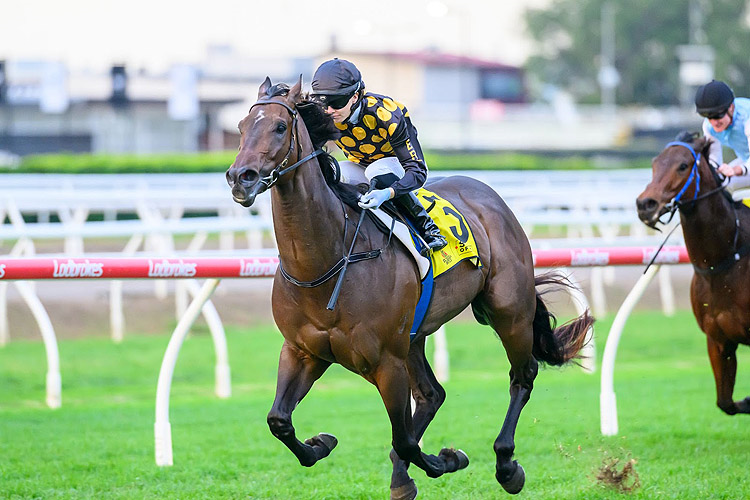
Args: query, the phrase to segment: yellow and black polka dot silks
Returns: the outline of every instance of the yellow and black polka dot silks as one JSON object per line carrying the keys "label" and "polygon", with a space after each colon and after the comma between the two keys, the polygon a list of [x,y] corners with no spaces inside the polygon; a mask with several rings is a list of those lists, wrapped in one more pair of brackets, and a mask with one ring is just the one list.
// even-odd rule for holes
{"label": "yellow and black polka dot silks", "polygon": [[376,160],[386,157],[397,157],[404,168],[406,173],[404,177],[392,186],[397,196],[421,187],[426,179],[427,169],[417,137],[416,128],[412,125],[408,110],[404,105],[389,97],[367,92],[363,98],[360,108],[354,112],[353,117],[343,123],[335,123],[336,127],[341,131],[341,137],[335,142],[350,161],[366,167]]}
{"label": "yellow and black polka dot silks", "polygon": [[[342,135],[336,143],[350,161],[366,166],[376,160],[389,156],[396,156],[392,142],[393,138],[405,140],[399,136],[404,135],[400,128],[406,125],[405,120],[408,116],[408,111],[404,105],[388,97],[375,94],[367,93],[363,99],[361,112],[356,123],[345,122],[336,124]],[[397,137],[396,132],[401,132]]]}

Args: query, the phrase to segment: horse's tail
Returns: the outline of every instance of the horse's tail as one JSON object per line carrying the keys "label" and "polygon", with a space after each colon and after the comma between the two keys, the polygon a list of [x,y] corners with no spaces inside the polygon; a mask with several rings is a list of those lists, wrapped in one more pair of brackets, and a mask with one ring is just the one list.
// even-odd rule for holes
{"label": "horse's tail", "polygon": [[547,308],[542,298],[543,294],[554,289],[573,286],[565,277],[555,272],[549,272],[535,277],[535,287],[542,285],[550,285],[554,287],[543,292],[536,290],[536,309],[533,324],[534,341],[532,351],[535,358],[541,362],[556,366],[562,365],[576,358],[586,342],[586,333],[595,320],[587,311],[577,318],[557,327],[555,317]]}

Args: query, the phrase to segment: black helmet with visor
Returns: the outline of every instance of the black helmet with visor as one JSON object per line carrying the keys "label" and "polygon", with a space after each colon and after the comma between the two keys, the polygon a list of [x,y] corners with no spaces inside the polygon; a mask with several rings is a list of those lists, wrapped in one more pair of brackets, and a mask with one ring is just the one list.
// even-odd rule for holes
{"label": "black helmet with visor", "polygon": [[722,81],[712,80],[712,81],[698,88],[695,98],[696,111],[702,116],[711,119],[721,119],[726,113],[728,109],[734,101],[735,96],[730,87]]}
{"label": "black helmet with visor", "polygon": [[335,58],[321,64],[315,72],[312,82],[312,100],[324,106],[330,106],[335,109],[341,109],[351,98],[357,92],[365,88],[360,73],[354,64],[346,60]]}

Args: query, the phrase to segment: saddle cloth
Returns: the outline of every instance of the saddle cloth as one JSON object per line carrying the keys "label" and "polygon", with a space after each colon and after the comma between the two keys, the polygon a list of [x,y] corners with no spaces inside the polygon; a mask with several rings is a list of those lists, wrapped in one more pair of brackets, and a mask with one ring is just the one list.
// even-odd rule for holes
{"label": "saddle cloth", "polygon": [[417,264],[420,271],[420,278],[424,279],[431,266],[434,278],[450,269],[465,259],[470,259],[475,266],[482,267],[473,235],[471,229],[462,214],[448,201],[428,190],[421,188],[415,192],[419,200],[448,241],[448,245],[439,251],[431,253],[431,261],[421,255],[418,251],[424,244],[416,228],[407,225],[380,209],[370,211],[388,228],[393,227],[393,233],[407,248]]}
{"label": "saddle cloth", "polygon": [[421,188],[415,193],[425,209],[439,228],[441,233],[448,241],[448,245],[439,251],[431,254],[433,266],[433,274],[435,278],[450,269],[463,260],[469,259],[477,267],[482,267],[477,248],[471,229],[465,218],[451,203],[426,189]]}

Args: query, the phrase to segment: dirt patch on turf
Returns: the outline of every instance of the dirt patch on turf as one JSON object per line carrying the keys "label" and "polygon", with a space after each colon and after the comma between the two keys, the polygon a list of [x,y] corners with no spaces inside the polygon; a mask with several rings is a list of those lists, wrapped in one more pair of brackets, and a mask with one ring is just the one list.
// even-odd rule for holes
{"label": "dirt patch on turf", "polygon": [[596,476],[598,483],[604,486],[622,493],[634,493],[640,486],[640,481],[639,476],[635,468],[637,461],[632,458],[628,459],[623,465],[620,465],[621,460],[613,457],[609,457],[604,459],[602,464]]}

